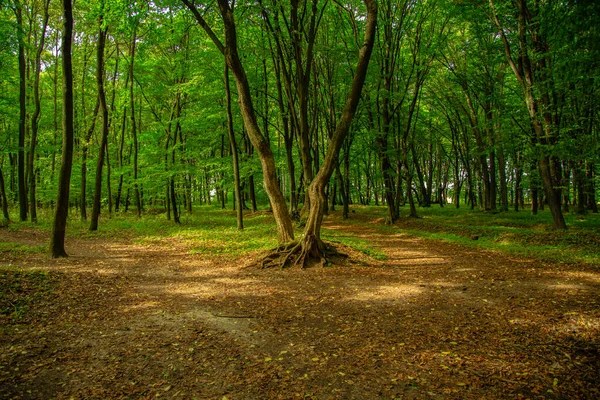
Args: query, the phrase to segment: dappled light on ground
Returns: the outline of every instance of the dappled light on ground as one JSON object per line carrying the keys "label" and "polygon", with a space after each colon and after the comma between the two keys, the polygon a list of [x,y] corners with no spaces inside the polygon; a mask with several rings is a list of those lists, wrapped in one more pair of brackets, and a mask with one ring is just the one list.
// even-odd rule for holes
{"label": "dappled light on ground", "polygon": [[[113,239],[81,239],[71,242],[73,257],[54,261],[39,252],[0,261],[5,282],[26,292],[44,294],[20,320],[2,314],[0,396],[8,398],[201,398],[206,399],[307,398],[322,399],[429,398],[442,399],[521,398],[598,398],[598,343],[600,339],[599,274],[594,270],[562,265],[544,264],[413,238],[377,226],[342,220],[334,215],[324,221],[327,234],[359,238],[367,242],[378,259],[348,248],[351,263],[311,269],[262,270],[245,268],[251,256],[211,255],[172,238],[153,238],[152,244]],[[28,240],[34,245],[44,244],[45,237],[3,234],[2,241]],[[19,265],[20,273],[8,268],[6,264]]]}

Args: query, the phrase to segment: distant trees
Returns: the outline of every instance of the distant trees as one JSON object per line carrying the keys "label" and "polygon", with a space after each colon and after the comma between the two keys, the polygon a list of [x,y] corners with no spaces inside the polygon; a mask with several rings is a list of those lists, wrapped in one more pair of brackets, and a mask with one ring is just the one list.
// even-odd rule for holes
{"label": "distant trees", "polygon": [[[78,3],[73,29],[73,177],[67,202],[85,220],[91,207],[90,229],[99,228],[101,212],[158,212],[176,223],[198,203],[234,207],[239,211],[267,202],[277,222],[280,243],[294,241],[293,219],[305,227],[303,239],[318,230],[319,218],[310,215],[314,200],[323,216],[341,204],[346,218],[352,204],[386,205],[388,224],[406,216],[418,217],[418,208],[450,204],[493,212],[529,208],[534,214],[545,207],[552,213],[555,228],[565,228],[564,212],[597,212],[598,166],[600,28],[595,23],[600,7],[593,2],[533,2],[528,0],[456,3],[447,0],[401,1],[381,0],[370,62],[347,132],[340,136],[336,133],[344,118],[344,108],[353,89],[371,2],[338,3],[322,0],[263,0],[256,3],[221,1],[208,5],[191,0],[154,1]],[[35,221],[39,210],[56,206],[57,169],[64,167],[58,142],[58,120],[66,105],[57,90],[64,84],[63,53],[58,50],[63,29],[60,2],[41,0],[13,0],[0,7],[0,106],[0,159],[7,217],[12,206],[19,209],[19,219]],[[225,95],[224,62],[233,81],[228,102]]]}

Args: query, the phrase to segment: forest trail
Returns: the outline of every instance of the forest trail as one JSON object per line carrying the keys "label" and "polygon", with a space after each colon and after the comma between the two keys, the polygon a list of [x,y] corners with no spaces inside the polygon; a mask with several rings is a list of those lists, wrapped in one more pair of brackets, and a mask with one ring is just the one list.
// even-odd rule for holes
{"label": "forest trail", "polygon": [[[71,257],[54,261],[39,253],[0,253],[1,282],[36,299],[21,319],[0,314],[0,397],[17,399],[76,398],[288,399],[297,398],[332,399],[360,399],[599,398],[600,271],[588,267],[547,264],[412,238],[398,229],[383,229],[367,217],[353,214],[349,221],[343,221],[337,213],[325,219],[325,229],[370,243],[387,258],[381,261],[351,250],[352,264],[309,269],[261,270],[245,267],[256,254],[238,258],[193,254],[174,238],[155,238],[140,245],[125,237],[109,239],[91,237],[68,240]],[[33,229],[11,232],[0,229],[0,241],[45,246],[49,236]],[[24,276],[37,277],[39,285],[22,285]],[[30,275],[42,269],[46,274]]]}

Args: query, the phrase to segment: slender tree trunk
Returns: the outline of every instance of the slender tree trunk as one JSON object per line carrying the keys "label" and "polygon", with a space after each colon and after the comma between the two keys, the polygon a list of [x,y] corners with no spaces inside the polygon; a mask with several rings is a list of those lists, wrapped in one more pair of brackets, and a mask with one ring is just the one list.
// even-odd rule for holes
{"label": "slender tree trunk", "polygon": [[124,177],[123,170],[123,156],[125,140],[125,136],[127,113],[127,108],[128,107],[124,106],[122,119],[120,140],[119,147],[118,159],[119,165],[119,180],[117,189],[117,193],[115,203],[115,212],[119,212],[121,200],[123,184]]}
{"label": "slender tree trunk", "polygon": [[30,147],[28,161],[29,191],[29,208],[31,221],[37,224],[37,211],[36,188],[35,155],[37,143],[37,138],[40,114],[41,114],[41,105],[39,89],[41,66],[41,55],[44,49],[46,32],[49,16],[48,10],[49,4],[49,0],[44,0],[43,4],[44,8],[44,13],[41,33],[38,47],[36,53],[33,91],[34,93],[34,112],[31,118],[31,130]]}
{"label": "slender tree trunk", "polygon": [[0,200],[2,204],[2,209],[3,217],[6,222],[10,222],[10,217],[8,207],[8,202],[6,194],[4,177],[3,174],[1,167],[0,169]]}
{"label": "slender tree trunk", "polygon": [[587,179],[587,189],[588,205],[588,209],[594,213],[598,213],[598,205],[596,200],[595,177],[595,165],[591,160],[588,164],[586,177]]}
{"label": "slender tree trunk", "polygon": [[108,148],[108,143],[107,141],[105,150],[106,154],[106,175],[107,194],[108,206],[109,218],[111,217],[112,213],[113,204],[111,184],[111,173],[110,154]]}
{"label": "slender tree trunk", "polygon": [[136,37],[137,26],[136,24],[130,46],[130,57],[129,72],[130,88],[129,92],[130,108],[130,125],[133,142],[133,169],[134,193],[136,205],[136,209],[138,218],[141,217],[142,207],[138,182],[138,155],[139,147],[135,114],[134,79],[134,62],[136,50],[136,43],[137,35]]}
{"label": "slender tree trunk", "polygon": [[[105,150],[107,146],[107,142],[109,129],[108,111],[106,99],[106,95],[104,85],[104,54],[107,32],[107,28],[103,28],[103,18],[101,14],[99,21],[100,28],[98,33],[97,52],[97,80],[99,104],[100,104],[99,111],[102,117],[101,139],[98,154],[96,170],[95,183],[91,220],[89,230],[95,232],[98,228],[98,222],[100,214],[102,189],[102,175],[105,158]],[[104,3],[102,3],[102,11],[104,8]]]}
{"label": "slender tree trunk", "polygon": [[73,78],[71,54],[73,25],[72,8],[71,0],[63,0],[62,60],[63,80],[63,102],[62,106],[63,114],[63,133],[62,160],[60,172],[58,193],[50,246],[52,255],[54,258],[67,256],[64,246],[66,228],[68,212],[70,181],[72,168],[74,131],[73,126]]}
{"label": "slender tree trunk", "polygon": [[225,38],[225,45],[222,44],[200,14],[194,5],[188,0],[182,0],[192,12],[198,22],[218,48],[225,56],[226,61],[235,79],[238,92],[238,98],[244,123],[251,141],[258,153],[262,165],[265,189],[270,200],[277,228],[279,242],[284,243],[292,241],[294,237],[292,222],[282,193],[277,179],[275,161],[272,151],[258,124],[251,96],[249,83],[238,53],[236,27],[232,8],[227,0],[218,0],[221,16],[224,24]]}
{"label": "slender tree trunk", "polygon": [[87,160],[89,145],[91,139],[95,129],[95,126],[99,109],[99,101],[97,99],[93,114],[91,124],[89,128],[82,144],[81,152],[81,179],[80,184],[81,188],[80,195],[80,216],[82,221],[87,220],[87,214],[86,210],[87,204]]}
{"label": "slender tree trunk", "polygon": [[25,169],[25,145],[26,123],[27,114],[26,107],[26,70],[25,49],[22,12],[23,5],[19,1],[15,1],[16,6],[15,10],[17,22],[18,52],[19,76],[19,127],[18,150],[18,185],[19,215],[21,221],[27,221],[27,199]]}
{"label": "slender tree trunk", "polygon": [[59,36],[59,32],[60,31],[56,30],[56,39],[54,45],[56,49],[54,73],[53,78],[53,121],[53,131],[52,150],[51,173],[51,182],[54,183],[54,177],[56,166],[56,150],[57,138],[59,130],[58,121],[58,67],[59,63],[58,60]]}
{"label": "slender tree trunk", "polygon": [[225,65],[224,72],[224,76],[226,100],[227,126],[233,163],[234,181],[235,199],[234,204],[236,204],[237,220],[237,228],[242,231],[243,228],[243,209],[241,191],[238,151],[233,125],[233,118],[231,108],[231,96],[229,80],[229,70],[226,63]]}

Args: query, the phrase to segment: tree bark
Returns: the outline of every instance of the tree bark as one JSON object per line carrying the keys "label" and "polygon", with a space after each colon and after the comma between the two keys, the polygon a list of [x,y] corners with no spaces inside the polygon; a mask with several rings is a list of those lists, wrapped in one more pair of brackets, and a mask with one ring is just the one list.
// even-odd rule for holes
{"label": "tree bark", "polygon": [[0,169],[0,200],[2,204],[2,209],[3,217],[6,222],[10,222],[10,217],[8,209],[8,202],[6,194],[4,177],[3,174],[1,167]]}
{"label": "tree bark", "polygon": [[87,220],[87,214],[86,210],[87,204],[87,160],[89,145],[89,143],[94,132],[98,113],[99,109],[99,101],[97,101],[94,110],[92,118],[91,124],[86,135],[82,144],[81,151],[81,178],[80,182],[81,186],[80,190],[80,216],[82,221]]}
{"label": "tree bark", "polygon": [[289,242],[294,239],[294,235],[292,223],[285,200],[278,183],[274,157],[268,142],[262,133],[257,120],[251,96],[250,86],[243,66],[238,53],[236,25],[232,9],[227,0],[218,0],[221,17],[224,25],[225,39],[225,46],[219,40],[192,3],[188,0],[181,0],[189,8],[198,22],[225,57],[227,63],[235,79],[242,116],[249,137],[260,158],[263,172],[265,189],[270,200],[274,218],[276,223],[279,244]]}
{"label": "tree bark", "polygon": [[44,0],[43,4],[44,8],[44,13],[41,32],[38,46],[35,58],[35,66],[33,90],[34,92],[34,112],[31,118],[31,130],[30,147],[28,161],[29,191],[29,210],[31,221],[37,224],[36,178],[35,165],[35,155],[37,143],[37,137],[39,122],[41,111],[41,105],[39,89],[41,66],[41,55],[44,49],[47,25],[48,25],[49,14],[48,9],[50,0]]}
{"label": "tree bark", "polygon": [[[98,228],[98,222],[100,214],[102,187],[102,175],[105,158],[105,150],[107,146],[107,142],[109,129],[108,111],[106,99],[106,95],[104,85],[104,55],[107,33],[107,28],[103,27],[103,16],[101,15],[99,19],[100,28],[98,33],[97,52],[97,81],[98,91],[99,111],[102,117],[101,141],[99,147],[96,169],[95,184],[91,220],[89,230],[95,232]],[[102,11],[104,7],[104,3],[102,3]]]}
{"label": "tree bark", "polygon": [[25,169],[25,145],[26,123],[27,114],[26,107],[26,66],[22,11],[23,5],[19,1],[15,1],[15,11],[17,22],[18,52],[19,78],[19,127],[18,150],[18,185],[19,215],[21,221],[27,221],[27,199]]}
{"label": "tree bark", "polygon": [[130,46],[130,61],[128,75],[129,73],[130,87],[129,93],[130,107],[130,125],[133,142],[133,169],[134,191],[136,206],[136,210],[138,218],[141,217],[142,207],[138,182],[138,153],[139,147],[136,122],[135,111],[134,82],[134,62],[136,50],[136,40],[137,24],[134,28],[134,32]]}
{"label": "tree bark", "polygon": [[233,162],[234,182],[235,197],[234,204],[236,204],[237,226],[239,230],[243,230],[243,207],[241,195],[241,190],[238,153],[233,124],[233,118],[231,108],[231,96],[229,78],[229,70],[226,63],[225,65],[224,72],[224,77],[226,100],[227,128],[229,138],[232,157]]}
{"label": "tree bark", "polygon": [[[364,0],[367,11],[367,18],[363,44],[360,50],[356,70],[354,75],[350,92],[334,133],[329,142],[328,148],[322,164],[317,174],[310,185],[308,191],[311,206],[303,236],[302,242],[303,254],[312,257],[323,257],[323,247],[320,236],[321,226],[325,208],[325,188],[337,163],[340,150],[347,135],[359,102],[376,36],[377,12],[377,4],[375,0]],[[301,264],[305,265],[302,259]]]}
{"label": "tree bark", "polygon": [[63,130],[62,159],[59,181],[59,188],[58,193],[50,246],[53,258],[64,257],[68,256],[64,247],[64,243],[68,213],[70,181],[72,168],[74,128],[73,119],[73,77],[71,53],[73,24],[72,9],[71,0],[63,0],[63,15],[62,48],[63,90],[63,104],[62,108]]}

